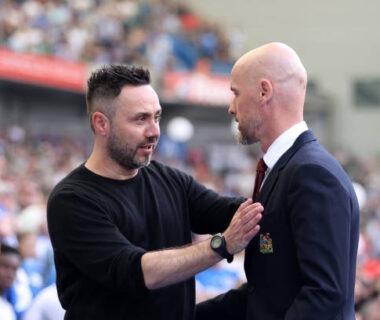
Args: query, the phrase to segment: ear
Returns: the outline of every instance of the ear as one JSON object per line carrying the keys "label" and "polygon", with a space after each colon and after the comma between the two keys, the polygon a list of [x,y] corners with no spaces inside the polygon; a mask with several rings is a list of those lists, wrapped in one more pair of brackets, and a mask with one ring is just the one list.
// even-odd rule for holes
{"label": "ear", "polygon": [[272,84],[269,80],[265,79],[261,79],[260,82],[260,98],[262,101],[266,101],[270,99],[272,97],[273,93],[273,88]]}
{"label": "ear", "polygon": [[93,113],[91,119],[94,129],[95,132],[100,134],[100,135],[104,136],[108,134],[110,125],[108,117],[103,113],[101,112],[97,111]]}

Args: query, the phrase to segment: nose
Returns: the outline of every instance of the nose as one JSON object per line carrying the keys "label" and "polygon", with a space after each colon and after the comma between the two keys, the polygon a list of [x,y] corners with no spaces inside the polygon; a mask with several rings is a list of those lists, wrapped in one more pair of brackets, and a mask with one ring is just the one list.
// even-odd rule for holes
{"label": "nose", "polygon": [[228,113],[232,115],[235,115],[235,107],[233,102],[231,102],[229,106]]}
{"label": "nose", "polygon": [[147,132],[147,136],[150,137],[158,138],[160,135],[160,127],[159,122],[153,121],[149,126]]}

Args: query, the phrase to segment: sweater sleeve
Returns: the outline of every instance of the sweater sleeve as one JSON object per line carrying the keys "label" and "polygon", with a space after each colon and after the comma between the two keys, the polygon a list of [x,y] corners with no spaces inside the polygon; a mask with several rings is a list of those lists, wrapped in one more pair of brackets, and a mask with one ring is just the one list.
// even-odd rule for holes
{"label": "sweater sleeve", "polygon": [[115,224],[109,219],[105,205],[93,197],[82,193],[66,189],[53,194],[50,198],[48,204],[48,226],[54,249],[55,259],[60,262],[57,266],[57,274],[61,276],[60,282],[69,288],[77,282],[82,283],[87,280],[79,280],[77,274],[85,275],[88,279],[88,283],[95,283],[116,290],[126,291],[132,295],[140,294],[146,290],[143,278],[140,260],[145,250],[132,244],[121,233]]}
{"label": "sweater sleeve", "polygon": [[224,231],[228,226],[234,214],[241,203],[246,200],[242,197],[233,197],[221,196],[216,192],[197,181],[194,177],[178,169],[154,162],[151,163],[155,164],[151,170],[150,175],[155,175],[155,179],[162,181],[161,187],[169,188],[170,198],[175,198],[175,202],[181,206],[180,210],[183,215],[183,219],[187,221],[189,218],[191,231],[200,234],[211,234]]}
{"label": "sweater sleeve", "polygon": [[216,192],[206,187],[193,178],[188,176],[186,185],[188,197],[188,202],[190,213],[191,224],[193,232],[201,234],[211,234],[224,231],[228,226],[234,214],[240,205],[245,199],[242,197],[232,197],[222,196]]}

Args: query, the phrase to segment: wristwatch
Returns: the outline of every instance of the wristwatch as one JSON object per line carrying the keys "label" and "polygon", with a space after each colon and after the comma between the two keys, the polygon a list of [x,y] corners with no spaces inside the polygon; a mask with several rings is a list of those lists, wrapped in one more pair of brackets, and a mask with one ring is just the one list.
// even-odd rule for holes
{"label": "wristwatch", "polygon": [[223,258],[227,259],[227,262],[230,263],[233,261],[233,255],[228,252],[226,248],[226,242],[224,236],[220,233],[218,233],[211,238],[210,244],[211,248]]}

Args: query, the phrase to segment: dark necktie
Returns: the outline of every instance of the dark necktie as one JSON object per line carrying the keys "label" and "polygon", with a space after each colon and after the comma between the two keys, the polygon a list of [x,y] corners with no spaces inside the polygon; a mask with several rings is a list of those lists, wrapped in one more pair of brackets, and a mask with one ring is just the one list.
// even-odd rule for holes
{"label": "dark necktie", "polygon": [[253,202],[256,202],[260,191],[260,188],[264,179],[266,170],[267,170],[267,166],[264,161],[261,157],[257,164],[256,171],[255,183],[254,188],[253,194],[252,196]]}

